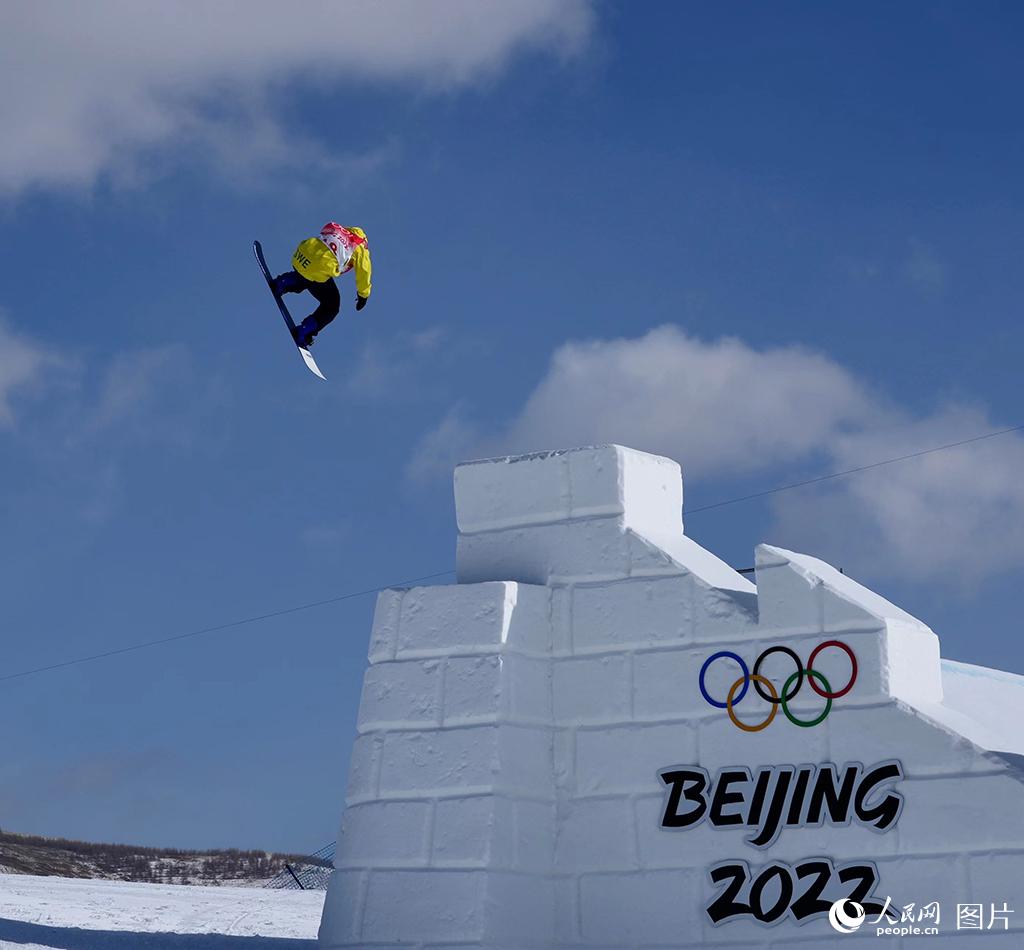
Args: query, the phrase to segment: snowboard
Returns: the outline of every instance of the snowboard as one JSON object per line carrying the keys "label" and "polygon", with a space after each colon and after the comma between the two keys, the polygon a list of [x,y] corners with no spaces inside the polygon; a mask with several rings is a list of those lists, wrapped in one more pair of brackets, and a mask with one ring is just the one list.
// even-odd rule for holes
{"label": "snowboard", "polygon": [[293,344],[295,345],[309,370],[320,379],[326,380],[308,349],[298,345],[295,339],[297,328],[281,296],[274,291],[272,276],[265,261],[260,241],[253,241],[253,251],[282,316],[289,329]]}

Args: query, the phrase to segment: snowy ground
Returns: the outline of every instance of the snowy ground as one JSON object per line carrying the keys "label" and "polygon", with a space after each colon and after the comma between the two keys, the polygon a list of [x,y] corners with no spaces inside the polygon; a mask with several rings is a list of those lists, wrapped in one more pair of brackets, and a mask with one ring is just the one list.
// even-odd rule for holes
{"label": "snowy ground", "polygon": [[324,893],[228,887],[158,885],[0,874],[0,950],[313,950],[323,902]]}

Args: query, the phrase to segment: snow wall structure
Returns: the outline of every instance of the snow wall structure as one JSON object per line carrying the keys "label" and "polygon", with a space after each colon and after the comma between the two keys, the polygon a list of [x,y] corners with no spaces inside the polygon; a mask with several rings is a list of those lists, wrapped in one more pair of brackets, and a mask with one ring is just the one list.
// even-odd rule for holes
{"label": "snow wall structure", "polygon": [[386,591],[377,602],[336,859],[320,930],[320,947],[521,950],[528,948],[816,948],[868,937],[904,947],[935,929],[941,947],[1024,948],[1024,677],[940,659],[938,638],[926,625],[820,560],[763,544],[756,551],[756,585],[683,535],[681,469],[670,460],[613,445],[462,464],[455,471],[458,544],[456,585]]}

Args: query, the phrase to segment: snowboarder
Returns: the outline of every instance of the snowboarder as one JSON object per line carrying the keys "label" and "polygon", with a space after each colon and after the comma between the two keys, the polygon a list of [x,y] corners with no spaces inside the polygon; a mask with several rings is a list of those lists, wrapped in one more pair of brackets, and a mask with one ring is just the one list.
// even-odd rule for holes
{"label": "snowboarder", "polygon": [[334,278],[354,269],[357,293],[356,310],[363,310],[371,293],[371,261],[368,243],[364,231],[357,227],[344,227],[334,222],[328,222],[321,230],[319,236],[306,239],[300,243],[292,257],[293,270],[282,274],[273,279],[272,288],[277,295],[309,291],[319,304],[316,310],[295,327],[295,341],[300,348],[308,349],[317,334],[336,317],[340,309],[340,294]]}

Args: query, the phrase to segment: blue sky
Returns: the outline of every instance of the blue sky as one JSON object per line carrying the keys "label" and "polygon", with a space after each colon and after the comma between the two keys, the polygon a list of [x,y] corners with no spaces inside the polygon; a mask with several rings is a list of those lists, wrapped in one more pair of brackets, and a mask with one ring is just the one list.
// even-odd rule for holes
{"label": "blue sky", "polygon": [[[611,440],[673,456],[683,464],[690,507],[1024,423],[1018,404],[1024,214],[1018,4],[590,3],[580,0],[396,3],[323,5],[314,32],[278,5],[224,5],[186,18],[173,2],[145,20],[99,2],[58,20],[13,7],[0,13],[0,66],[20,81],[0,106],[0,525],[3,674],[449,569],[455,552],[450,467],[457,458]],[[314,849],[335,835],[374,599],[364,597],[135,653],[0,683],[0,826],[26,832],[171,845]],[[763,540],[826,557],[933,625],[948,657],[1024,672],[1017,622],[1024,534],[1024,437],[1011,435],[821,486],[693,515],[687,532],[738,567]],[[343,314],[316,344],[329,384],[314,380],[295,358],[249,252],[254,237],[282,270],[294,245],[330,218],[367,229],[375,263],[374,297],[357,316],[352,279],[342,279]]]}

